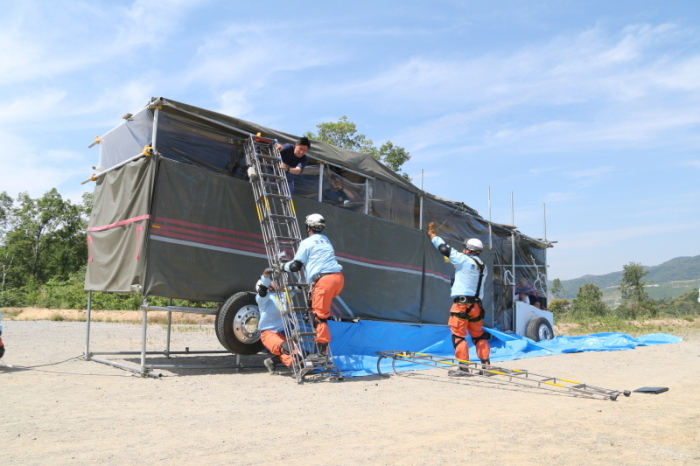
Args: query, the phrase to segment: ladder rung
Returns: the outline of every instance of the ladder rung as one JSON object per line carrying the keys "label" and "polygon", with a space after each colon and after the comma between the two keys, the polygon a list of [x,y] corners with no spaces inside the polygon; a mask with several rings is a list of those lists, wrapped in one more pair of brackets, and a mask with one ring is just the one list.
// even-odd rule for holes
{"label": "ladder rung", "polygon": [[308,287],[308,284],[304,283],[287,283],[286,286],[289,287]]}
{"label": "ladder rung", "polygon": [[267,174],[263,173],[263,174],[259,175],[264,178],[276,179],[279,180],[286,179],[286,177],[284,176],[273,174]]}
{"label": "ladder rung", "polygon": [[299,239],[290,237],[275,236],[268,241],[267,240],[268,245],[269,243],[274,241],[283,242],[293,242],[300,241]]}
{"label": "ladder rung", "polygon": [[288,228],[290,226],[288,220],[291,220],[287,217],[283,217],[282,219],[278,218],[273,219],[268,217],[269,216],[266,216],[261,219],[261,221],[269,224],[272,226],[284,227]]}
{"label": "ladder rung", "polygon": [[269,156],[268,155],[256,154],[256,157],[260,159],[266,160],[270,160],[275,161],[281,160],[281,157]]}
{"label": "ladder rung", "polygon": [[291,196],[284,195],[280,194],[268,193],[265,195],[268,197],[274,198],[291,200]]}
{"label": "ladder rung", "polygon": [[272,218],[285,219],[289,220],[293,220],[297,217],[284,215],[276,214],[269,214],[268,217]]}

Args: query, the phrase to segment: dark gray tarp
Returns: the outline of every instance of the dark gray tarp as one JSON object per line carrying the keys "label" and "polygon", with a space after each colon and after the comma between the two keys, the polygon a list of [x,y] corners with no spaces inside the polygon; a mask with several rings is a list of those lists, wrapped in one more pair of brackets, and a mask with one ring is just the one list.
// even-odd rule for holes
{"label": "dark gray tarp", "polygon": [[[159,107],[166,113],[185,116],[191,122],[193,117],[207,123],[209,127],[219,127],[225,134],[243,136],[260,132],[265,137],[276,139],[282,143],[294,143],[299,137],[293,135],[218,113],[199,108],[162,97],[154,98],[149,105],[151,109]],[[372,177],[382,179],[415,192],[420,190],[391,170],[368,155],[340,148],[320,142],[314,141],[309,154],[315,158],[357,171]]]}
{"label": "dark gray tarp", "polygon": [[85,290],[119,292],[141,292],[145,259],[145,244],[150,208],[150,203],[154,172],[156,164],[155,159],[144,157],[103,175],[97,182],[94,194],[94,203],[87,230],[88,258],[85,286]]}
{"label": "dark gray tarp", "polygon": [[[253,132],[285,142],[293,142],[297,137],[252,123],[166,99],[156,98],[141,112],[102,138],[101,153],[109,155],[110,164],[122,162],[147,138],[156,122],[153,144],[157,151],[158,170],[151,159],[142,159],[104,174],[98,183],[89,239],[92,254],[85,288],[100,291],[140,291],[145,294],[193,300],[222,301],[235,292],[251,289],[260,271],[267,263],[242,151],[244,141]],[[453,269],[436,251],[424,231],[430,221],[436,223],[437,233],[458,250],[464,238],[479,238],[487,246],[482,256],[491,274],[484,284],[487,325],[503,326],[505,312],[511,307],[516,282],[525,280],[541,292],[546,281],[546,243],[523,235],[513,228],[488,222],[465,204],[445,200],[423,192],[369,156],[314,141],[309,155],[324,164],[313,162],[295,182],[299,189],[294,196],[300,220],[313,211],[323,214],[329,223],[328,234],[346,271],[346,287],[334,310],[335,314],[410,322],[444,323]],[[346,188],[357,194],[353,203],[330,191],[330,176],[338,176]],[[148,221],[147,244],[141,235]]]}
{"label": "dark gray tarp", "polygon": [[[224,175],[217,175],[195,167],[163,158],[160,162],[155,187],[144,294],[196,300],[222,301],[237,291],[251,290],[267,261],[249,183]],[[412,322],[444,323],[444,315],[450,304],[449,289],[453,268],[436,250],[423,232],[411,228],[314,201],[300,198],[294,201],[299,218],[315,212],[323,214],[328,226],[324,232],[332,242],[346,278],[341,305],[334,311],[338,315]]]}

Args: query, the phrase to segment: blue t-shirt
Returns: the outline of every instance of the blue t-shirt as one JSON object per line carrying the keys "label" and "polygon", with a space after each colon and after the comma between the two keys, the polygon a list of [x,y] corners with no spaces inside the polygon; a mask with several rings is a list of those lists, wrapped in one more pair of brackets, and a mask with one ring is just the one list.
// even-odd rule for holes
{"label": "blue t-shirt", "polygon": [[[485,284],[487,273],[487,269],[483,262],[478,256],[468,255],[459,252],[453,248],[450,248],[450,254],[449,259],[455,268],[455,280],[451,290],[451,297],[462,296],[475,296],[480,274],[478,264],[483,266],[483,276],[478,298],[483,299]],[[445,241],[436,235],[431,241],[433,245],[437,248]]]}
{"label": "blue t-shirt", "polygon": [[294,167],[300,166],[302,170],[307,166],[308,160],[307,156],[305,155],[299,158],[294,155],[295,144],[284,144],[281,148],[280,153],[282,160],[285,164],[291,168],[296,168]]}
{"label": "blue t-shirt", "polygon": [[[315,233],[302,241],[297,252],[294,257],[294,260],[301,262],[304,266],[306,270],[306,276],[309,281],[318,273],[334,273],[342,271],[342,267],[336,260],[333,246],[325,235],[319,233]],[[289,271],[289,263],[285,263],[285,270]]]}
{"label": "blue t-shirt", "polygon": [[[269,330],[275,332],[283,332],[284,326],[280,309],[285,307],[286,301],[283,293],[273,293],[269,292],[263,297],[256,293],[255,297],[260,314],[260,319],[258,325],[259,331]],[[260,280],[265,287],[270,287],[271,278],[262,276]]]}

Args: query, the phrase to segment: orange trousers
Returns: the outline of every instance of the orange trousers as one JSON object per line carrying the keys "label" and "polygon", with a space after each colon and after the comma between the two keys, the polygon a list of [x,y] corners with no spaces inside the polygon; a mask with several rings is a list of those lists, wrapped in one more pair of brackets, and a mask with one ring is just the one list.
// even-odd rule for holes
{"label": "orange trousers", "polygon": [[283,354],[281,344],[287,341],[287,340],[283,332],[275,332],[270,330],[266,330],[261,333],[261,340],[264,346],[269,350],[271,354],[279,356],[280,360],[285,366],[290,367],[292,363],[292,359],[291,355]]}
{"label": "orange trousers", "polygon": [[[344,277],[342,273],[334,273],[322,276],[315,284],[311,293],[312,309],[313,313],[320,319],[328,319],[331,315],[331,305],[333,298],[339,295],[343,288],[344,284]],[[317,323],[316,328],[316,343],[330,343],[331,336],[327,322],[322,321]]]}
{"label": "orange trousers", "polygon": [[[461,339],[455,347],[455,358],[462,360],[469,360],[469,349],[467,341],[465,340],[467,332],[473,338],[478,338],[484,334],[482,319],[476,322],[470,322],[466,319],[458,317],[454,314],[465,313],[470,318],[474,319],[480,316],[482,311],[481,305],[477,303],[472,304],[460,303],[454,303],[450,310],[451,314],[448,323],[453,335]],[[490,347],[488,341],[480,339],[475,342],[477,356],[483,361],[489,360],[490,356]]]}

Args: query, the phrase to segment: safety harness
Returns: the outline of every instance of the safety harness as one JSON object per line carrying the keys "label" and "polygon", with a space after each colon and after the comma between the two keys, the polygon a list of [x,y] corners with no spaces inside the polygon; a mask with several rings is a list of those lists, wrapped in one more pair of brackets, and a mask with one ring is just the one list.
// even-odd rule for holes
{"label": "safety harness", "polygon": [[[479,297],[483,280],[485,265],[480,261],[475,260],[473,257],[469,257],[476,265],[479,270],[479,276],[476,291],[474,296],[456,296],[452,302],[460,304],[471,304],[466,311],[458,313],[452,313],[452,315],[460,319],[470,322],[480,322],[485,316],[485,312],[480,298]],[[481,310],[479,316],[475,317],[469,317],[468,312],[472,308],[474,304],[479,304]]]}

